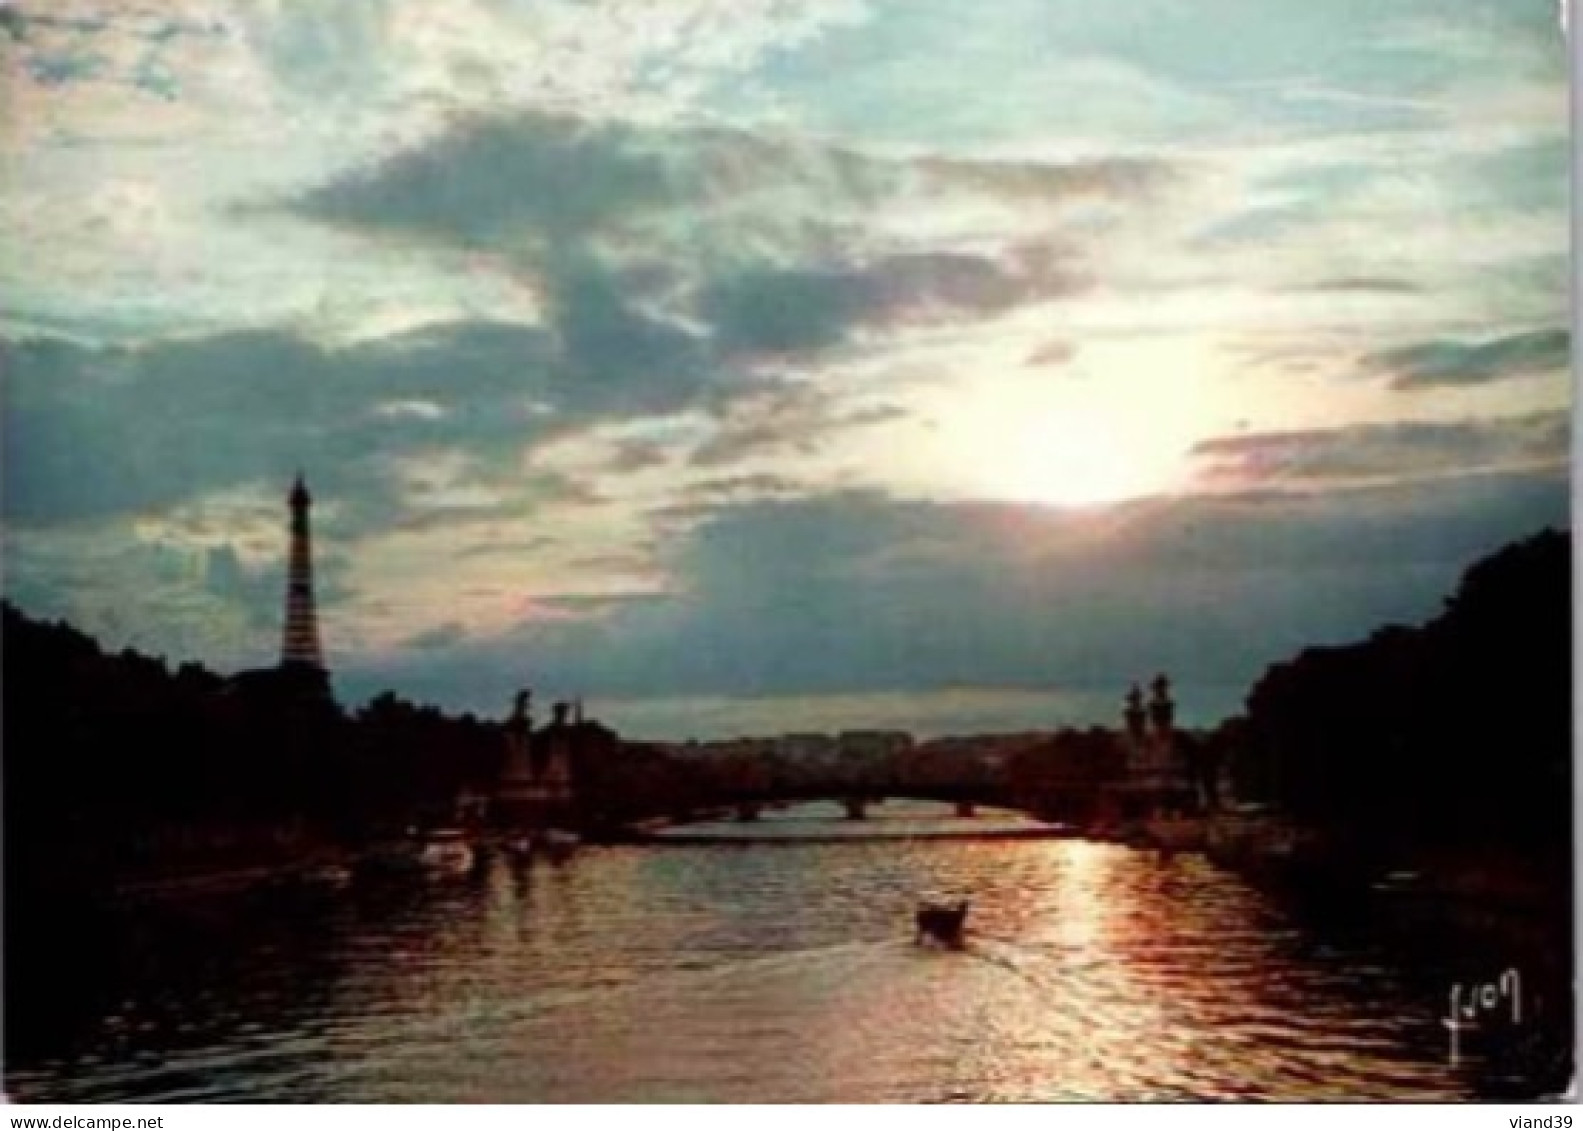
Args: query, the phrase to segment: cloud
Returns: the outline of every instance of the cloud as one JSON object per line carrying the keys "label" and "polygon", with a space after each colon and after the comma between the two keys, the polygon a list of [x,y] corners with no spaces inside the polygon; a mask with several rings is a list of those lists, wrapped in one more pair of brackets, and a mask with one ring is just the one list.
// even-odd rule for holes
{"label": "cloud", "polygon": [[1310,644],[1347,640],[1384,624],[1430,616],[1466,564],[1512,538],[1568,519],[1566,477],[1509,474],[1320,494],[1152,500],[1105,512],[1008,505],[907,503],[872,495],[839,495],[720,508],[670,558],[677,586],[671,595],[608,603],[567,621],[536,623],[425,656],[364,661],[350,683],[371,689],[389,680],[450,703],[488,709],[504,702],[512,658],[531,653],[542,681],[566,693],[729,696],[915,691],[965,686],[1113,690],[1157,668],[1172,672],[1185,688],[1246,687],[1264,666]]}
{"label": "cloud", "polygon": [[689,485],[686,497],[700,501],[695,513],[707,514],[727,500],[740,503],[745,500],[798,494],[803,486],[796,480],[786,476],[762,472],[705,479]]}
{"label": "cloud", "polygon": [[1415,295],[1423,292],[1422,286],[1409,280],[1397,278],[1356,276],[1331,278],[1294,286],[1288,289],[1298,292],[1377,295]]}
{"label": "cloud", "polygon": [[416,634],[406,642],[406,647],[419,651],[435,650],[453,647],[465,639],[466,633],[462,625],[450,622]]}
{"label": "cloud", "polygon": [[1194,444],[1191,454],[1199,463],[1200,482],[1215,487],[1307,490],[1359,481],[1396,480],[1499,470],[1565,467],[1570,452],[1570,416],[1561,410],[1511,416],[1445,421],[1402,421],[1353,425],[1341,428],[1261,433],[1213,438]]}
{"label": "cloud", "polygon": [[[572,111],[593,119],[662,120],[708,104],[708,88],[754,66],[759,58],[852,17],[851,0],[813,0],[790,11],[777,0],[678,0],[658,6],[639,0],[552,0],[525,6],[486,0],[434,0],[420,17],[384,0],[349,0],[317,15],[266,0],[12,0],[5,4],[8,63],[0,72],[8,172],[0,199],[0,222],[8,245],[50,248],[3,273],[9,326],[122,340],[314,316],[319,305],[332,305],[336,322],[353,328],[421,307],[430,317],[515,316],[525,299],[478,262],[490,254],[414,257],[408,248],[385,248],[260,207],[442,134],[449,122],[510,108],[551,116]],[[123,189],[157,205],[154,215],[120,218],[95,199]],[[575,202],[591,191],[586,182],[558,198]]]}
{"label": "cloud", "polygon": [[1028,354],[1026,361],[1027,365],[1055,368],[1063,366],[1074,358],[1078,352],[1076,346],[1069,342],[1061,340],[1053,340],[1041,344]]}
{"label": "cloud", "polygon": [[[102,525],[33,532],[27,537],[6,537],[6,596],[34,615],[62,618],[98,636],[108,648],[133,647],[180,662],[195,658],[224,670],[272,663],[278,654],[285,571],[282,559],[286,535],[276,503],[266,535],[274,558],[259,559],[246,531],[210,532],[200,537],[178,529],[155,529],[144,532]],[[334,605],[351,595],[349,560],[344,553],[322,547],[316,557],[316,586],[321,606]],[[335,639],[328,648],[333,663],[346,658],[345,639],[335,633],[341,624],[332,616],[326,629]]]}
{"label": "cloud", "polygon": [[430,233],[469,247],[498,248],[502,241],[524,241],[546,231],[569,240],[640,208],[659,205],[675,191],[662,165],[646,152],[631,127],[597,124],[560,116],[527,115],[510,118],[476,117],[462,122],[428,144],[404,151],[371,168],[354,171],[304,195],[294,206],[301,214],[335,223]]}
{"label": "cloud", "polygon": [[559,540],[553,535],[539,535],[524,539],[501,539],[496,532],[488,532],[488,540],[460,547],[453,552],[461,559],[510,556],[508,557],[522,557],[541,553],[558,545]]}
{"label": "cloud", "polygon": [[611,472],[619,475],[643,471],[662,466],[667,462],[667,447],[655,441],[628,438],[616,442],[606,467]]}
{"label": "cloud", "polygon": [[347,529],[393,522],[403,514],[398,468],[402,461],[448,451],[465,452],[466,471],[486,485],[541,499],[555,485],[515,475],[515,460],[531,444],[603,422],[674,410],[693,402],[701,386],[686,366],[660,367],[658,360],[685,352],[685,340],[626,311],[618,297],[595,286],[570,298],[570,330],[557,339],[536,328],[482,322],[444,325],[342,348],[326,347],[286,331],[248,331],[132,347],[88,347],[49,338],[5,343],[4,512],[9,523],[36,526],[155,511],[217,491],[255,483],[280,483],[301,467],[344,508]]}
{"label": "cloud", "polygon": [[[4,7],[4,31],[27,52],[28,69],[50,82],[65,61],[81,58],[93,64],[92,76],[156,94],[217,101],[224,109],[313,108],[351,143],[382,125],[380,110],[427,125],[438,116],[501,103],[607,114],[665,116],[700,102],[711,85],[752,67],[763,53],[795,43],[854,17],[848,0],[813,0],[790,11],[773,0],[675,0],[660,7],[637,0],[609,0],[591,5],[572,0],[548,0],[527,7],[476,0],[435,0],[420,19],[384,0],[348,0],[313,16],[263,0],[123,0],[111,10],[89,0],[10,0]],[[234,78],[240,73],[265,90],[227,92],[211,72]]]}
{"label": "cloud", "polygon": [[[125,95],[149,95],[168,100],[176,94],[173,69],[184,48],[208,46],[225,35],[225,27],[216,21],[132,4],[113,12],[95,11],[91,5],[59,5],[65,12],[54,14],[28,10],[31,4],[8,3],[0,11],[0,27],[11,41],[23,75],[43,88],[76,84],[104,84],[121,88]],[[70,14],[74,8],[84,14]]]}
{"label": "cloud", "polygon": [[1565,371],[1570,362],[1570,331],[1560,327],[1523,332],[1478,342],[1434,340],[1384,350],[1365,356],[1360,363],[1364,372],[1391,378],[1391,387],[1404,390],[1473,385]]}
{"label": "cloud", "polygon": [[781,379],[765,382],[752,391],[744,391],[717,405],[718,427],[689,454],[688,465],[694,468],[716,469],[786,452],[808,454],[818,451],[840,435],[902,419],[909,415],[905,408],[888,404],[855,404],[818,382]]}
{"label": "cloud", "polygon": [[[690,403],[707,415],[713,430],[689,457],[693,467],[725,466],[762,455],[815,453],[832,434],[895,418],[902,408],[878,409],[860,388],[818,380],[818,369],[847,355],[876,355],[898,336],[933,327],[973,327],[1027,305],[1069,297],[1089,285],[1082,253],[1061,243],[1064,209],[1088,209],[1097,201],[1149,199],[1176,173],[1147,159],[1023,162],[867,155],[822,142],[759,136],[733,129],[594,122],[565,115],[517,114],[465,118],[441,136],[332,181],[286,204],[290,213],[372,238],[449,251],[486,248],[540,297],[546,346],[586,398],[611,388],[624,409],[657,415]],[[910,215],[992,215],[991,235],[969,251],[939,231],[858,236],[905,203]]]}
{"label": "cloud", "polygon": [[[417,634],[403,686],[462,698],[530,655],[569,681],[635,693],[1081,679],[1106,686],[1146,654],[1234,682],[1255,650],[1403,610],[1443,581],[1453,558],[1551,507],[1567,437],[1554,383],[1496,383],[1565,370],[1565,57],[1548,14],[1496,0],[1380,6],[1169,2],[1110,7],[1013,0],[967,14],[959,3],[749,0],[437,0],[422,7],[344,0],[321,14],[266,0],[0,0],[6,181],[0,188],[1,263],[7,588],[117,634],[208,657],[268,656],[277,641],[281,488],[300,465],[316,486],[331,655],[366,674]],[[1207,498],[1078,512],[917,501],[1062,486],[1051,458],[1108,433],[1137,466],[1159,455],[1163,489],[1191,444]],[[1458,389],[1456,410],[1505,416],[1374,423],[1383,386]],[[875,495],[824,497],[836,482],[874,484]],[[1217,29],[1232,26],[1247,49],[1230,59]],[[1419,565],[1390,564],[1401,529]],[[1344,380],[1357,358],[1378,383]],[[1326,541],[1376,558],[1349,564]],[[1029,435],[1044,454],[1018,467]]]}
{"label": "cloud", "polygon": [[784,237],[821,239],[837,234],[854,215],[904,203],[912,208],[977,201],[1044,211],[1108,201],[1121,203],[1156,199],[1180,184],[1182,166],[1148,157],[1109,157],[1040,161],[887,155],[787,132],[759,132],[737,127],[603,121],[565,113],[523,112],[461,115],[442,133],[361,168],[350,170],[286,202],[290,212],[339,225],[416,234],[464,245],[531,249],[536,238],[570,238],[615,230],[629,235],[649,227],[691,240],[700,233],[685,210],[702,210],[715,245],[754,241],[772,246]]}
{"label": "cloud", "polygon": [[437,252],[486,251],[557,306],[590,288],[619,287],[633,308],[705,330],[718,362],[818,351],[846,343],[857,332],[995,315],[1027,302],[1067,296],[1088,285],[1095,208],[1116,207],[1118,225],[1126,221],[1124,206],[1160,202],[1183,175],[1180,169],[1141,157],[1038,162],[871,154],[822,141],[721,127],[645,126],[539,113],[466,117],[438,137],[346,174],[283,204],[288,213],[381,241],[413,242]]}
{"label": "cloud", "polygon": [[[537,471],[513,477],[508,496],[480,490],[474,497],[452,497],[434,501],[409,496],[403,500],[398,513],[388,516],[387,521],[357,533],[375,534],[387,532],[462,536],[461,528],[487,524],[507,525],[528,519],[545,507],[570,504],[580,507],[598,506],[608,501],[593,484],[556,472]],[[348,533],[344,525],[339,525],[336,533]]]}
{"label": "cloud", "polygon": [[898,323],[959,320],[964,316],[998,314],[1030,299],[1063,295],[1080,288],[1074,280],[1044,272],[1015,272],[985,256],[940,252],[883,256],[872,262],[819,269],[761,271],[715,280],[702,291],[700,312],[713,328],[716,339],[729,353],[795,353],[844,343],[855,328]]}

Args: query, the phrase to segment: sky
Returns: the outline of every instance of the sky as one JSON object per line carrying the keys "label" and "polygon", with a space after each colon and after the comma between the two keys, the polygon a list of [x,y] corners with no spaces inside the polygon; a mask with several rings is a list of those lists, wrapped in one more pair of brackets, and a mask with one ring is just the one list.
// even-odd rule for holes
{"label": "sky", "polygon": [[385,687],[450,708],[503,717],[515,687],[586,699],[590,712],[641,738],[885,725],[929,733],[1113,722],[1128,683],[1168,671],[1189,722],[1224,717],[1271,662],[1434,614],[1466,565],[1512,539],[1569,522],[1567,61],[1554,0],[996,0],[413,0],[0,0],[0,509],[6,596],[34,615],[66,618],[104,641],[230,671],[274,663],[280,643],[288,486],[300,468],[312,489],[320,621],[339,694],[353,703]]}

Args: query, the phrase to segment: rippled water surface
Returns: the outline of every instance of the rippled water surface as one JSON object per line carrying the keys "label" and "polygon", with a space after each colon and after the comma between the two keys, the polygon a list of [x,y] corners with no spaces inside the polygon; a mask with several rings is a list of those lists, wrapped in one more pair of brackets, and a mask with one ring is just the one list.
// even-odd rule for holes
{"label": "rippled water surface", "polygon": [[[588,848],[562,865],[495,863],[473,876],[366,887],[281,904],[234,900],[144,913],[121,944],[114,994],[45,1055],[11,1066],[6,1087],[24,1098],[57,1100],[550,1101],[949,1101],[1235,1097],[1432,1098],[1466,1094],[1465,1076],[1448,1066],[1438,1004],[1367,947],[1323,944],[1263,895],[1194,856],[1163,860],[1122,847],[1075,841],[873,841]],[[918,894],[960,892],[973,897],[970,944],[960,953],[913,946],[909,919]],[[771,819],[817,823],[817,811],[770,814]]]}

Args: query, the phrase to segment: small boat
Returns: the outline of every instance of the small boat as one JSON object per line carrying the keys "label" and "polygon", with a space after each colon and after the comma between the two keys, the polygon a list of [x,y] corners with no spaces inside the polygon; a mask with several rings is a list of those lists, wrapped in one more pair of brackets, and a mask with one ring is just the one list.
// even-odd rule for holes
{"label": "small boat", "polygon": [[962,944],[970,901],[963,899],[950,904],[931,901],[920,902],[916,912],[916,928],[915,943],[919,944],[931,939],[939,944],[959,948]]}

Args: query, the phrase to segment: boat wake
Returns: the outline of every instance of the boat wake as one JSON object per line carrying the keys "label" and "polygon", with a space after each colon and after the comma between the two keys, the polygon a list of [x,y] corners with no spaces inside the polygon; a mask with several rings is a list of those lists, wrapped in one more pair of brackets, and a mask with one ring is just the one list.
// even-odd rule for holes
{"label": "boat wake", "polygon": [[962,952],[977,960],[1007,971],[1041,992],[1053,994],[1064,990],[1074,976],[1099,967],[1103,963],[1098,959],[1076,960],[1077,951],[1059,955],[1005,938],[969,931]]}

